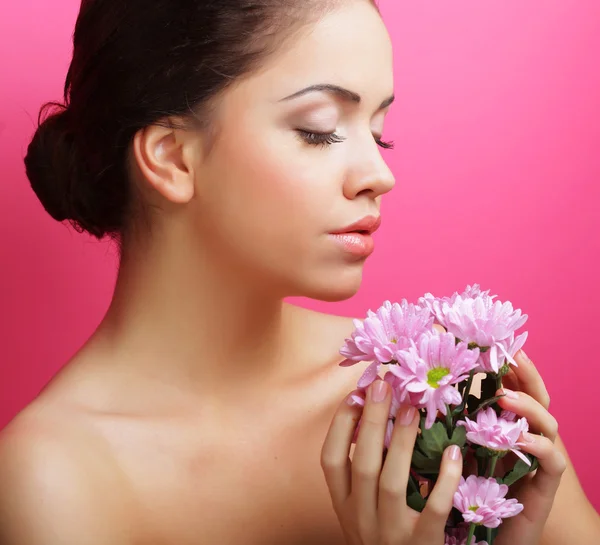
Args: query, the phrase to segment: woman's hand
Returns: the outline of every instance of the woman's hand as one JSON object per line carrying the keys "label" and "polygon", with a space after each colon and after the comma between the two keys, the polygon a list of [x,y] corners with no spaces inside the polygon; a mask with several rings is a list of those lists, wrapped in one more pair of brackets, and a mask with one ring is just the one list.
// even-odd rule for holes
{"label": "woman's hand", "polygon": [[503,409],[513,412],[518,416],[527,418],[531,431],[544,435],[525,434],[520,440],[526,444],[520,449],[537,457],[539,462],[539,468],[522,479],[511,487],[511,491],[524,506],[523,512],[518,516],[505,520],[501,526],[495,545],[526,545],[539,543],[547,520],[563,473],[567,467],[565,457],[554,444],[558,433],[558,425],[556,420],[548,411],[550,398],[541,376],[533,364],[521,350],[515,357],[519,367],[511,367],[511,372],[503,379],[503,383],[512,389],[497,392],[497,394],[506,393],[498,402]]}
{"label": "woman's hand", "polygon": [[[368,387],[364,410],[349,397],[337,410],[324,443],[321,455],[321,462],[334,507],[348,545],[444,545],[444,529],[462,473],[463,463],[459,447],[448,447],[444,453],[439,478],[428,499],[425,509],[420,514],[407,506],[406,496],[411,460],[419,422],[418,413],[411,407],[402,406],[398,411],[388,451],[383,463],[384,438],[391,402],[391,389],[385,381],[377,380]],[[352,461],[349,457],[352,439],[362,411],[362,417]]]}

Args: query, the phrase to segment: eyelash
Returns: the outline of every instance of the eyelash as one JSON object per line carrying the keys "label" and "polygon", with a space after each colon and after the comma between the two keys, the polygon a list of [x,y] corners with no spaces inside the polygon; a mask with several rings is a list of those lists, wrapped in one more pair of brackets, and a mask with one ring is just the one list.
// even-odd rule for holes
{"label": "eyelash", "polygon": [[[329,145],[342,142],[346,139],[334,133],[317,133],[298,129],[298,132],[303,141],[311,145],[319,145],[325,147],[331,146]],[[375,138],[376,143],[381,147],[385,149],[394,149],[394,143],[383,141],[379,138]]]}

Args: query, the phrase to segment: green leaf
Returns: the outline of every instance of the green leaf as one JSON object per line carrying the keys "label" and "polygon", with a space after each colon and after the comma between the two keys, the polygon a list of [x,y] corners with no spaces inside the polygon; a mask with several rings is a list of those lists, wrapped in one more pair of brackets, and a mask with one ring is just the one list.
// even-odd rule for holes
{"label": "green leaf", "polygon": [[435,475],[439,474],[441,462],[441,456],[433,458],[429,458],[425,456],[421,453],[414,449],[412,459],[412,467],[420,474]]}
{"label": "green leaf", "polygon": [[412,460],[411,464],[417,468],[421,468],[423,467],[427,464],[428,460],[430,459],[417,449],[413,449]]}
{"label": "green leaf", "polygon": [[419,486],[415,476],[411,473],[410,472],[407,487],[407,497],[412,493],[416,492],[419,493]]}
{"label": "green leaf", "polygon": [[502,480],[503,484],[510,486],[529,473],[533,471],[538,468],[539,464],[537,458],[527,453],[524,453],[531,462],[531,466],[528,466],[523,460],[519,459],[515,464],[512,470],[505,474]]}
{"label": "green leaf", "polygon": [[422,497],[420,493],[414,492],[407,496],[407,505],[415,511],[422,512],[426,504],[426,500]]}
{"label": "green leaf", "polygon": [[443,453],[445,447],[449,444],[449,440],[446,429],[443,423],[439,422],[435,422],[430,429],[422,428],[422,433],[417,439],[417,444],[421,451],[429,458],[433,458]]}
{"label": "green leaf", "polygon": [[452,437],[449,441],[448,445],[453,444],[459,445],[461,448],[465,446],[466,442],[467,431],[464,426],[457,426],[454,430]]}
{"label": "green leaf", "polygon": [[464,449],[466,442],[466,429],[462,426],[458,426],[454,430],[451,438],[448,438],[447,432],[445,426],[440,422],[436,422],[429,430],[423,429],[421,434],[417,439],[415,448],[412,457],[412,465],[419,473],[428,474],[439,474],[442,456],[445,449],[450,445],[455,444]]}

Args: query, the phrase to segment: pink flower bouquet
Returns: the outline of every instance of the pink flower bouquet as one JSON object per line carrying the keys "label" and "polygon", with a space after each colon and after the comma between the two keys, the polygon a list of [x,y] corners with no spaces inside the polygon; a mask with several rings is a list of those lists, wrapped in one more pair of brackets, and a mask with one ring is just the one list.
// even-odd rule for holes
{"label": "pink flower bouquet", "polygon": [[[446,544],[492,545],[504,518],[518,515],[524,507],[514,499],[508,499],[509,486],[537,467],[537,459],[520,450],[519,436],[529,428],[526,419],[500,409],[495,394],[502,384],[502,378],[515,363],[514,356],[527,340],[527,332],[515,337],[515,331],[524,325],[528,318],[508,302],[501,303],[475,285],[450,297],[437,298],[428,293],[415,304],[403,300],[399,303],[386,302],[375,312],[369,310],[364,321],[355,320],[355,330],[339,352],[346,358],[340,365],[349,366],[365,361],[370,363],[359,380],[357,389],[364,390],[375,380],[384,380],[390,384],[393,394],[385,441],[386,450],[389,445],[396,413],[401,404],[410,404],[419,410],[421,417],[420,430],[413,452],[407,499],[413,509],[421,512],[427,501],[427,494],[422,492],[421,483],[434,484],[438,476],[443,451],[453,443],[462,449],[465,468],[470,460],[476,461],[477,473],[463,477],[454,497],[454,505],[446,529]],[[500,477],[495,475],[497,461],[510,452],[519,457],[513,467]],[[482,374],[481,396],[477,397],[470,392],[476,374]],[[363,398],[357,394],[356,399],[363,404]]]}

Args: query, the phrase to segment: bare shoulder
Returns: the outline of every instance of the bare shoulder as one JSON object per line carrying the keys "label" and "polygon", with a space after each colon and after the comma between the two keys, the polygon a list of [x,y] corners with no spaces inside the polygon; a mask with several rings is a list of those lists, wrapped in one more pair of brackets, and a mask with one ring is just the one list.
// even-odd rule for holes
{"label": "bare shoulder", "polygon": [[302,342],[306,345],[306,339],[311,339],[310,349],[315,351],[309,358],[318,363],[319,368],[310,370],[311,375],[323,383],[328,384],[335,390],[337,396],[343,396],[356,388],[356,383],[370,362],[360,362],[350,367],[340,367],[339,365],[345,358],[340,352],[346,340],[350,338],[355,328],[355,322],[358,318],[313,311],[306,311],[305,320],[308,326],[301,328]]}
{"label": "bare shoulder", "polygon": [[50,410],[43,410],[34,402],[17,416],[0,434],[0,542],[4,545],[20,544],[87,545],[105,544],[124,545],[131,543],[123,507],[123,484],[117,471],[93,435],[76,429],[67,419],[56,419]]}

